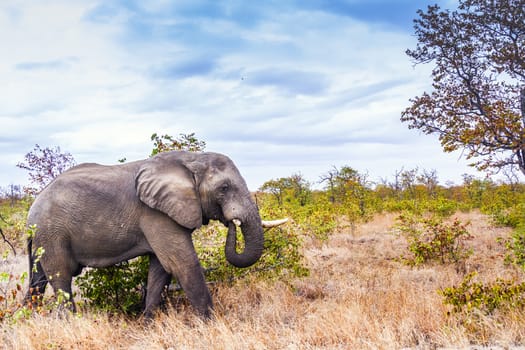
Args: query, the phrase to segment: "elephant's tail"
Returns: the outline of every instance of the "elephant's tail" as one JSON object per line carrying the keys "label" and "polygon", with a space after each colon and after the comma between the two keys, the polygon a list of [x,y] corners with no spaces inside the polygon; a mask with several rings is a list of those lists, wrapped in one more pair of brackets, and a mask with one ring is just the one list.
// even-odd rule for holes
{"label": "elephant's tail", "polygon": [[33,279],[33,270],[34,258],[32,252],[32,246],[33,240],[34,239],[30,238],[27,241],[27,249],[29,268],[29,273],[30,281],[34,280]]}
{"label": "elephant's tail", "polygon": [[34,298],[36,296],[43,295],[48,281],[40,263],[40,257],[41,253],[37,248],[37,252],[33,252],[33,239],[32,237],[27,240],[27,248],[29,268],[29,287],[24,300],[28,304],[37,305],[41,302]]}

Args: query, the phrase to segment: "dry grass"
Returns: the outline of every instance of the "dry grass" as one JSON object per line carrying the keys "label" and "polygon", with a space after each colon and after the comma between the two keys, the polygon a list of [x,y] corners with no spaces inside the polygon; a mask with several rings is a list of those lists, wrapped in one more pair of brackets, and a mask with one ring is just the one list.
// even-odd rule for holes
{"label": "dry grass", "polygon": [[499,277],[520,276],[520,272],[503,264],[504,248],[495,238],[508,236],[509,230],[492,227],[483,215],[475,213],[459,214],[461,220],[471,220],[470,232],[475,236],[470,242],[475,252],[465,266],[465,271],[459,274],[453,266],[439,266],[411,268],[400,263],[395,259],[405,250],[405,241],[391,232],[395,215],[383,215],[366,224],[360,226],[352,233],[336,233],[324,245],[314,241],[305,246],[305,255],[312,274],[308,277],[295,281],[292,287],[283,283],[255,282],[243,282],[231,287],[220,287],[213,291],[217,317],[212,321],[204,323],[194,317],[190,309],[184,305],[178,305],[167,314],[159,315],[155,322],[146,327],[141,322],[99,315],[89,314],[61,319],[55,316],[38,317],[12,325],[0,325],[2,333],[0,343],[7,349],[242,349],[402,349],[468,348],[473,344],[497,346],[502,349],[514,347],[525,342],[525,315],[521,313],[479,318],[474,331],[472,325],[464,325],[459,317],[447,316],[447,311],[437,290],[461,282],[465,272],[477,270],[482,278],[489,281]]}

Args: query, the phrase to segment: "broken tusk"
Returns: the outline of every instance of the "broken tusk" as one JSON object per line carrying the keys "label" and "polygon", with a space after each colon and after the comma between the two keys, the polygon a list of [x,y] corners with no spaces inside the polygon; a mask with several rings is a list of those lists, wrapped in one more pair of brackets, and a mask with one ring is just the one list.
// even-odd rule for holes
{"label": "broken tusk", "polygon": [[233,219],[232,222],[238,227],[240,227],[242,224],[242,222],[238,219]]}
{"label": "broken tusk", "polygon": [[266,228],[270,228],[278,226],[283,224],[287,222],[288,220],[288,218],[284,218],[284,219],[269,221],[262,221],[262,227]]}

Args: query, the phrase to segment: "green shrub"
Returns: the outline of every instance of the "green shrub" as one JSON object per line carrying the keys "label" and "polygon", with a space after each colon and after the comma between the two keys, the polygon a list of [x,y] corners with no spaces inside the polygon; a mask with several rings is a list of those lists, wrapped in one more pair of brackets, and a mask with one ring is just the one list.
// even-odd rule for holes
{"label": "green shrub", "polygon": [[291,219],[295,226],[296,232],[301,232],[301,234],[314,237],[321,240],[326,240],[330,234],[334,231],[337,226],[337,221],[338,217],[345,215],[345,207],[341,205],[337,205],[329,202],[326,196],[316,196],[315,200],[303,206],[293,202],[285,202],[281,206],[273,196],[267,193],[257,193],[257,202],[262,217],[275,218],[287,217]]}
{"label": "green shrub", "polygon": [[452,313],[463,313],[470,314],[474,311],[478,311],[486,315],[490,315],[496,310],[506,309],[510,310],[525,307],[525,283],[516,283],[515,281],[499,279],[491,283],[484,284],[480,282],[474,282],[473,279],[477,273],[471,273],[466,276],[459,286],[455,287],[449,287],[438,291],[444,298],[444,304],[452,306]]}
{"label": "green shrub", "polygon": [[459,206],[455,201],[440,197],[440,198],[429,200],[425,203],[426,205],[426,209],[430,212],[435,214],[441,217],[448,217],[455,213]]}
{"label": "green shrub", "polygon": [[[28,271],[24,272],[17,276],[8,269],[0,272],[0,322],[8,322],[15,323],[22,319],[26,319],[34,312],[44,314],[53,309],[55,305],[44,300],[43,295],[37,295],[33,296],[31,302],[24,301],[23,291],[23,286],[28,276]],[[36,226],[30,226],[22,237],[31,238],[36,231]],[[31,268],[36,269],[36,263],[45,251],[40,247],[36,253],[35,265]],[[3,254],[2,259],[7,262],[11,254],[10,250],[6,250]]]}
{"label": "green shrub", "polygon": [[23,318],[27,318],[31,313],[31,308],[20,302],[20,295],[22,292],[22,286],[27,276],[26,272],[21,275],[16,276],[11,273],[3,271],[4,272],[0,272],[0,323],[6,321],[11,322],[15,322]]}
{"label": "green shrub", "polygon": [[509,227],[516,228],[521,225],[525,225],[525,203],[519,203],[509,207],[497,206],[492,207],[490,214],[492,219],[495,224]]}
{"label": "green shrub", "polygon": [[520,267],[525,270],[525,225],[520,224],[513,232],[510,238],[505,240],[504,241],[507,249],[507,253],[505,259],[507,263],[511,263],[516,265]]}
{"label": "green shrub", "polygon": [[90,269],[86,271],[75,279],[75,284],[79,287],[82,296],[88,306],[110,313],[121,312],[131,315],[138,315],[142,310],[145,293],[149,263],[149,259],[146,255],[132,260],[123,262],[114,266],[104,268]]}
{"label": "green shrub", "polygon": [[[265,247],[261,259],[253,266],[243,269],[236,268],[227,262],[224,255],[224,246],[228,230],[220,224],[212,224],[196,232],[194,243],[205,272],[206,280],[213,283],[231,283],[244,277],[250,275],[255,278],[287,280],[285,277],[298,277],[308,275],[308,270],[303,264],[303,257],[300,251],[301,243],[300,237],[294,232],[292,224],[270,229],[265,232]],[[238,242],[242,242],[242,235],[238,235]]]}
{"label": "green shrub", "polygon": [[408,265],[417,265],[430,262],[437,262],[443,264],[450,263],[454,263],[458,264],[468,257],[473,252],[465,247],[465,241],[471,237],[466,227],[469,224],[463,224],[456,218],[452,224],[445,223],[442,218],[435,217],[425,218],[405,212],[397,218],[398,222],[395,226],[406,239],[411,256],[402,258]]}
{"label": "green shrub", "polygon": [[310,205],[306,207],[298,208],[295,210],[288,213],[293,218],[298,226],[297,228],[299,232],[313,236],[318,239],[323,240],[328,239],[329,234],[333,232],[337,225],[337,213],[332,205],[328,204],[318,203],[319,204]]}
{"label": "green shrub", "polygon": [[421,214],[422,210],[421,206],[419,205],[417,201],[409,199],[388,198],[384,201],[383,206],[383,210],[390,212],[409,212],[417,214]]}
{"label": "green shrub", "polygon": [[9,250],[25,248],[26,238],[27,238],[25,234],[26,230],[26,222],[28,209],[32,201],[31,197],[25,197],[14,202],[0,202],[0,230],[3,236],[0,240],[0,247],[2,247],[2,243],[10,246]]}
{"label": "green shrub", "polygon": [[409,212],[414,214],[421,215],[424,213],[432,213],[441,217],[448,217],[455,213],[461,206],[456,201],[442,197],[439,197],[434,199],[429,198],[429,199],[418,200],[412,199],[407,199],[387,198],[382,204],[382,209],[388,212]]}

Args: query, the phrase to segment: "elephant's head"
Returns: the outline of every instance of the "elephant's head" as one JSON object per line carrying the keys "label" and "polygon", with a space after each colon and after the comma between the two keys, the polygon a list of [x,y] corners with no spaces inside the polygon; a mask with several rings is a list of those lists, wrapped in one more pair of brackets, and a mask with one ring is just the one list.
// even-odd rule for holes
{"label": "elephant's head", "polygon": [[[264,241],[262,224],[256,204],[253,200],[246,184],[233,162],[226,156],[214,153],[195,153],[174,151],[162,153],[144,162],[139,171],[136,178],[136,188],[139,199],[147,205],[168,215],[180,225],[189,229],[195,229],[211,220],[218,220],[228,227],[228,233],[225,250],[227,260],[236,267],[246,267],[251,265],[259,259],[263,250]],[[243,253],[236,253],[236,226],[240,226],[245,242],[245,247]]]}

